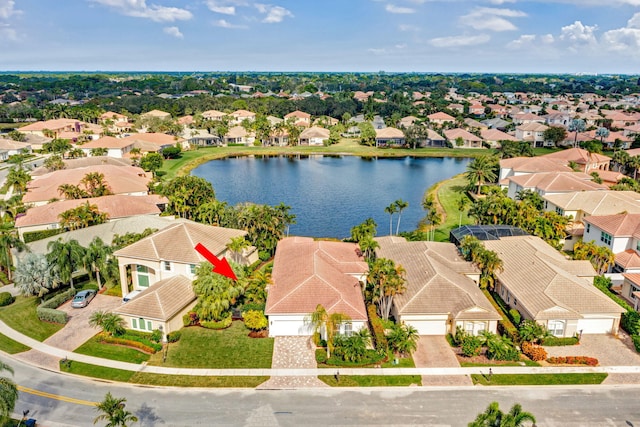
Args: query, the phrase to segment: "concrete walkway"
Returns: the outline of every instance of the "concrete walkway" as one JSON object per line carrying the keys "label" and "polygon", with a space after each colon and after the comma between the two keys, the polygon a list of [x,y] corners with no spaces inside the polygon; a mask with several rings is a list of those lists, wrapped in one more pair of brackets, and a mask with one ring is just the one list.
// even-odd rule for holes
{"label": "concrete walkway", "polygon": [[[0,321],[0,333],[26,345],[39,352],[46,354],[59,360],[65,358],[74,361],[131,371],[175,375],[232,376],[269,376],[273,377],[333,375],[335,368],[255,369],[203,369],[175,368],[134,364],[78,354],[51,346],[28,337],[8,327],[4,322]],[[598,373],[621,374],[635,374],[640,376],[640,366],[620,366],[586,367],[571,366],[563,367],[506,367],[496,366],[491,368],[494,374],[531,374],[554,373]],[[474,368],[381,368],[377,369],[367,368],[340,368],[340,375],[432,375],[439,376],[480,374],[487,371],[488,367],[476,367]],[[18,358],[19,354],[9,356]],[[49,369],[46,365],[41,368]]]}

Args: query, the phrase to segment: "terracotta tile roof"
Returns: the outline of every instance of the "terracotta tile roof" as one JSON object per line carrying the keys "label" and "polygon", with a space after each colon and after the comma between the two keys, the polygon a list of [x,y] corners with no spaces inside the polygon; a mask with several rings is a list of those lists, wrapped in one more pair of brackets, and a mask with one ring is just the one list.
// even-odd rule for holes
{"label": "terracotta tile roof", "polygon": [[265,314],[311,314],[320,303],[329,313],[341,312],[349,316],[353,320],[366,320],[367,316],[360,285],[357,277],[366,273],[369,267],[358,254],[358,249],[355,244],[342,242],[316,241],[310,238],[298,237],[290,237],[281,240],[277,246],[272,275],[272,283],[268,292]]}
{"label": "terracotta tile roof", "polygon": [[321,138],[328,139],[330,136],[330,131],[324,128],[316,126],[311,127],[306,129],[300,133],[299,138],[302,139],[317,138]]}
{"label": "terracotta tile roof", "polygon": [[451,121],[455,121],[455,118],[448,114],[443,112],[437,112],[427,116],[428,119],[433,120],[440,120],[440,121],[444,120]]}
{"label": "terracotta tile roof", "polygon": [[30,203],[46,201],[56,198],[61,200],[62,196],[58,191],[58,187],[62,184],[68,184],[79,185],[86,174],[95,172],[104,174],[104,180],[109,186],[113,194],[121,194],[144,193],[146,194],[151,177],[141,168],[130,166],[100,165],[95,165],[82,168],[70,169],[65,169],[52,172],[35,177],[28,185],[28,191],[23,197],[23,203]]}
{"label": "terracotta tile roof", "polygon": [[454,244],[434,242],[407,242],[404,238],[392,237],[384,237],[376,239],[381,246],[376,252],[379,257],[391,259],[406,270],[407,283],[405,292],[394,297],[394,304],[400,314],[450,314],[455,318],[469,318],[491,320],[499,320],[500,316],[484,296],[474,281],[467,277],[463,273],[478,273],[474,266],[461,258]]}
{"label": "terracotta tile roof", "polygon": [[304,112],[297,110],[295,111],[294,111],[285,115],[284,118],[286,119],[291,118],[310,119],[311,115],[305,112]]}
{"label": "terracotta tile roof", "polygon": [[517,141],[517,139],[513,136],[501,131],[497,129],[482,129],[480,132],[482,138],[487,141]]}
{"label": "terracotta tile roof", "polygon": [[616,237],[633,237],[640,238],[640,214],[630,214],[609,215],[589,216],[583,219],[583,223],[589,223],[602,230]]}
{"label": "terracotta tile roof", "polygon": [[487,249],[495,251],[503,262],[503,271],[497,273],[497,279],[518,299],[518,306],[522,306],[537,320],[558,318],[567,319],[577,319],[586,314],[623,313],[623,309],[599,291],[591,282],[597,274],[589,262],[569,260],[541,239],[534,236],[519,236],[517,237],[504,237],[498,240],[481,242]]}
{"label": "terracotta tile roof", "polygon": [[4,138],[0,138],[0,149],[3,150],[14,150],[29,149],[31,148],[31,144],[23,142],[16,141],[9,139]]}
{"label": "terracotta tile roof", "polygon": [[517,127],[518,130],[522,131],[539,132],[544,132],[547,128],[548,130],[548,126],[538,122],[528,122]]}
{"label": "terracotta tile roof", "polygon": [[[615,263],[619,265],[625,269],[635,269],[640,268],[640,256],[634,249],[628,249],[623,252],[615,254]],[[640,277],[640,274],[637,276]]]}
{"label": "terracotta tile roof", "polygon": [[136,133],[122,139],[132,141],[142,141],[154,144],[161,147],[170,145],[174,145],[180,141],[180,139],[176,139],[173,135],[171,135],[160,133]]}
{"label": "terracotta tile roof", "polygon": [[158,203],[167,203],[169,200],[159,201],[158,197],[117,195],[113,195],[95,198],[63,200],[35,207],[29,208],[25,214],[17,218],[15,222],[16,228],[39,225],[58,223],[60,214],[70,209],[72,209],[86,203],[96,205],[99,211],[108,214],[110,220],[140,215],[159,215],[161,211],[158,206]]}
{"label": "terracotta tile roof", "polygon": [[521,187],[531,189],[542,190],[547,193],[583,191],[596,190],[608,190],[607,186],[593,182],[590,175],[580,172],[544,172],[540,173],[521,175],[507,177],[508,180],[516,183]]}
{"label": "terracotta tile roof", "polygon": [[200,243],[216,256],[223,256],[227,250],[226,246],[233,238],[246,235],[247,231],[219,227],[215,227],[189,221],[171,225],[133,244],[115,252],[115,256],[119,256],[157,261],[170,261],[188,264],[198,264],[205,260],[195,249],[196,244]]}
{"label": "terracotta tile roof", "polygon": [[625,175],[618,171],[606,170],[597,170],[598,175],[604,182],[611,183],[616,183],[620,181],[621,179],[625,177]]}
{"label": "terracotta tile roof", "polygon": [[170,113],[155,109],[148,112],[141,114],[141,116],[157,117],[161,118],[165,118],[172,117]]}
{"label": "terracotta tile roof", "polygon": [[139,317],[163,321],[168,321],[181,311],[196,299],[191,280],[182,275],[178,275],[157,282],[143,291],[133,299],[114,310],[114,313],[135,317]]}
{"label": "terracotta tile roof", "polygon": [[586,191],[546,195],[542,198],[567,211],[581,211],[589,215],[610,215],[619,214],[623,212],[634,213],[640,213],[640,194],[632,191],[615,191],[607,190],[605,191]]}
{"label": "terracotta tile roof", "polygon": [[36,122],[25,126],[18,129],[21,131],[41,131],[47,129],[54,131],[70,126],[75,127],[76,123],[78,123],[86,125],[87,124],[75,119],[70,119],[62,118],[60,119],[55,119],[43,121]]}
{"label": "terracotta tile roof", "polygon": [[240,126],[236,126],[229,128],[226,134],[225,133],[225,138],[237,138],[246,137],[250,135],[244,127]]}
{"label": "terracotta tile roof", "polygon": [[402,138],[405,138],[404,132],[396,128],[390,127],[385,127],[387,128],[380,129],[376,129],[375,131],[376,135],[376,139]]}
{"label": "terracotta tile roof", "polygon": [[[64,159],[65,169],[70,169],[85,168],[91,166],[102,165],[131,166],[131,162],[129,159],[109,157],[110,156],[91,156],[75,159]],[[52,172],[43,166],[41,166],[31,172],[32,177],[44,175]]]}
{"label": "terracotta tile roof", "polygon": [[244,110],[240,109],[242,110],[236,110],[229,115],[237,118],[244,117],[246,118],[251,117],[255,117],[256,114],[250,111]]}
{"label": "terracotta tile roof", "polygon": [[464,140],[479,142],[483,140],[481,138],[465,130],[460,128],[456,128],[452,129],[448,129],[443,132],[447,139],[452,141],[460,137]]}
{"label": "terracotta tile roof", "polygon": [[226,114],[226,113],[220,111],[214,110],[207,110],[202,113],[202,117],[208,119],[221,118],[227,115]]}
{"label": "terracotta tile roof", "polygon": [[611,161],[611,157],[596,153],[590,153],[586,150],[579,148],[570,148],[567,149],[544,155],[542,157],[554,160],[559,160],[567,162],[572,161],[579,164],[598,163]]}
{"label": "terracotta tile roof", "polygon": [[127,147],[133,144],[133,141],[127,139],[117,138],[109,136],[105,136],[96,140],[90,141],[78,147],[81,148],[85,148],[89,149],[94,148],[122,148]]}
{"label": "terracotta tile roof", "polygon": [[626,279],[633,283],[633,284],[640,285],[640,273],[624,273],[623,276]]}
{"label": "terracotta tile roof", "polygon": [[528,173],[551,172],[557,171],[558,172],[572,172],[573,170],[569,167],[554,160],[544,158],[544,156],[538,156],[536,157],[516,157],[508,159],[504,159],[500,160],[500,165],[501,169],[510,169],[514,172]]}

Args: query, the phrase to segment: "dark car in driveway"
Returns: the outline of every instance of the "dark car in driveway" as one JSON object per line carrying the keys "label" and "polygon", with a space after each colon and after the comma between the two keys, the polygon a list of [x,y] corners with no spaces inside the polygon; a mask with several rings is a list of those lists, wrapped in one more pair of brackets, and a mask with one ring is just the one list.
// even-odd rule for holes
{"label": "dark car in driveway", "polygon": [[96,291],[91,289],[89,290],[83,290],[79,292],[75,295],[71,304],[71,307],[76,308],[82,308],[87,306],[96,295]]}

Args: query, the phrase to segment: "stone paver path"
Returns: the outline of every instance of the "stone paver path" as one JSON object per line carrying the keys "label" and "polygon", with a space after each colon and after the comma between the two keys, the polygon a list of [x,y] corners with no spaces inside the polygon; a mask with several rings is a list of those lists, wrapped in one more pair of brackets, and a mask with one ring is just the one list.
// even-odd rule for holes
{"label": "stone paver path", "polygon": [[600,366],[635,366],[640,365],[640,355],[634,350],[629,338],[624,333],[617,337],[605,334],[599,335],[583,335],[580,344],[574,346],[544,347],[547,352],[549,357],[556,356],[585,356],[597,358],[599,362]]}
{"label": "stone paver path", "polygon": [[91,302],[88,306],[80,309],[72,308],[69,301],[57,309],[67,312],[69,316],[69,320],[66,326],[43,342],[58,348],[70,351],[74,350],[96,334],[99,330],[89,325],[89,318],[91,314],[99,310],[110,311],[121,305],[121,299],[117,297],[98,294]]}
{"label": "stone paver path", "polygon": [[[413,356],[414,361],[416,368],[456,368],[460,366],[453,350],[443,336],[420,336],[418,343],[417,349]],[[423,386],[463,386],[472,384],[471,380],[468,376],[422,375],[422,382]]]}
{"label": "stone paver path", "polygon": [[[272,359],[272,369],[303,369],[316,368],[315,351],[315,347],[311,341],[310,337],[276,337],[274,340],[274,347]],[[298,388],[329,387],[315,376],[282,376],[280,377],[273,377],[258,387],[258,389],[291,389]]]}

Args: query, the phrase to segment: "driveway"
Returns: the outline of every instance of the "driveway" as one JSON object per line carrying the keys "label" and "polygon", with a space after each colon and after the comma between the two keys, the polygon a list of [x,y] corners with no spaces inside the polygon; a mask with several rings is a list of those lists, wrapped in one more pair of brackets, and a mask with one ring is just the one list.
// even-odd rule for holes
{"label": "driveway", "polygon": [[[311,337],[305,336],[280,336],[274,338],[274,346],[272,360],[272,369],[293,369],[316,368],[315,347],[311,341]],[[327,385],[314,376],[279,376],[271,378],[256,388],[261,389],[287,389],[310,388],[327,388]]]}
{"label": "driveway", "polygon": [[[453,350],[444,336],[420,336],[416,352],[413,355],[415,366],[419,368],[440,368],[461,367]],[[422,380],[422,386],[465,386],[473,384],[469,377],[461,375],[456,376],[446,375],[423,375]]]}
{"label": "driveway", "polygon": [[70,307],[71,301],[67,302],[57,309],[67,312],[69,316],[68,323],[59,331],[44,341],[44,343],[63,349],[70,351],[74,350],[96,334],[100,330],[90,326],[88,321],[91,314],[99,310],[110,311],[121,305],[121,298],[117,297],[98,294],[87,307],[78,309]]}
{"label": "driveway", "polygon": [[574,346],[544,347],[547,352],[549,357],[556,356],[585,356],[597,358],[601,366],[627,366],[640,365],[640,356],[633,348],[630,338],[623,333],[621,333],[619,338],[606,334],[583,335],[580,344]]}

